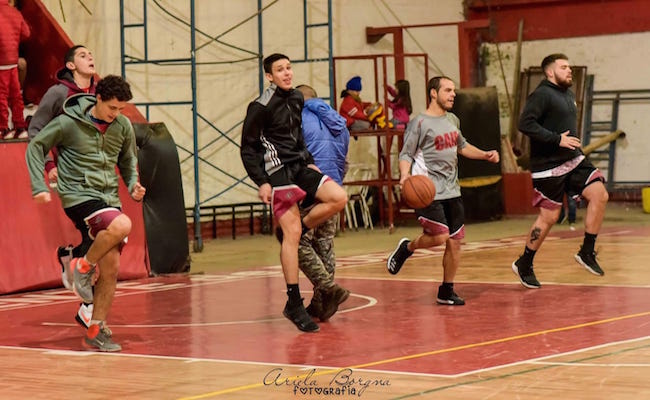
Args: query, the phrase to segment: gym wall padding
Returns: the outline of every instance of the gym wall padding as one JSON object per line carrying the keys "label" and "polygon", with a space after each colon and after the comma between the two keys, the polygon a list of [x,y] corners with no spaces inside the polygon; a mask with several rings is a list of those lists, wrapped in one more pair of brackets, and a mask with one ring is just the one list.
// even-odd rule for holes
{"label": "gym wall padding", "polygon": [[172,137],[163,123],[139,124],[133,124],[139,150],[138,154],[140,178],[141,183],[147,189],[143,210],[151,269],[152,274],[164,274],[186,272],[190,270],[189,255],[189,246],[181,174],[177,149]]}
{"label": "gym wall padding", "polygon": [[[61,276],[61,269],[54,256],[55,250],[58,246],[79,243],[80,235],[63,211],[56,193],[52,192],[52,202],[45,204],[37,204],[32,200],[30,180],[25,160],[26,142],[0,143],[0,253],[3,257],[0,261],[0,294],[41,289],[62,287]],[[118,280],[142,278],[149,276],[149,269],[145,246],[145,229],[142,214],[142,203],[132,201],[124,184],[120,181],[120,195],[124,212],[133,221],[128,243],[123,250]]]}
{"label": "gym wall padding", "polygon": [[[474,88],[458,89],[452,112],[459,117],[461,132],[468,142],[483,150],[496,150],[500,152],[500,130],[497,92],[495,87],[480,87]],[[459,178],[461,182],[461,191],[465,208],[465,215],[467,220],[490,220],[500,218],[503,212],[503,208],[501,184],[501,168],[500,163],[495,164],[482,160],[472,160],[459,155]],[[476,184],[464,185],[462,181],[479,182]],[[498,179],[481,179],[494,177]]]}

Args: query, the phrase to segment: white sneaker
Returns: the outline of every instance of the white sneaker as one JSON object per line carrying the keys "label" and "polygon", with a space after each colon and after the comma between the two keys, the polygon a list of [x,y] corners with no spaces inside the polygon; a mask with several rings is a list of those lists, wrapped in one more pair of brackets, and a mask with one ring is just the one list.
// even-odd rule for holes
{"label": "white sneaker", "polygon": [[57,247],[55,253],[55,257],[57,261],[61,267],[61,274],[63,286],[67,289],[72,290],[73,280],[73,271],[70,267],[70,263],[73,257],[72,253],[73,247],[72,245],[69,245],[65,247]]}
{"label": "white sneaker", "polygon": [[12,130],[8,130],[4,136],[4,138],[5,140],[9,140],[14,139],[16,132],[14,129],[10,129]]}
{"label": "white sneaker", "polygon": [[83,327],[87,329],[90,325],[92,319],[93,309],[94,308],[93,304],[87,304],[81,303],[78,311],[75,317],[76,322]]}

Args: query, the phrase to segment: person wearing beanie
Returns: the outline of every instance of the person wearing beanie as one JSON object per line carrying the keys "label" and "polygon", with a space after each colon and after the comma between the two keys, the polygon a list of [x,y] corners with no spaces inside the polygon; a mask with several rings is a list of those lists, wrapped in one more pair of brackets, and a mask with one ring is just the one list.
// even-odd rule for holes
{"label": "person wearing beanie", "polygon": [[362,101],[360,97],[360,92],[362,88],[361,80],[361,76],[355,76],[346,83],[346,89],[340,94],[343,99],[338,112],[346,119],[346,125],[349,130],[360,130],[369,129],[371,124],[364,110],[369,107],[371,103]]}
{"label": "person wearing beanie", "polygon": [[348,81],[346,85],[346,89],[355,91],[360,92],[362,89],[361,81],[361,77],[357,76],[355,76]]}

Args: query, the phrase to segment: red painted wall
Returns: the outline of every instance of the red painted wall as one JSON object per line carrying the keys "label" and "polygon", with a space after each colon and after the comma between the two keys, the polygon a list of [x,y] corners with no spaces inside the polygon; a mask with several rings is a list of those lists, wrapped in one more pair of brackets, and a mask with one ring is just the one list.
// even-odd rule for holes
{"label": "red painted wall", "polygon": [[[60,265],[55,261],[54,252],[57,246],[70,244],[77,245],[80,241],[80,235],[63,211],[56,193],[52,193],[52,202],[45,204],[37,204],[32,200],[30,181],[25,160],[26,142],[0,143],[0,218],[0,253],[3,257],[0,261],[0,294],[48,288],[62,287]],[[142,208],[142,204],[131,200],[126,187],[120,181],[120,197],[122,201],[124,213],[132,219],[132,231],[122,253],[119,279],[132,279],[146,277],[149,271]]]}
{"label": "red painted wall", "polygon": [[489,18],[493,23],[495,35],[490,40],[500,42],[517,40],[517,32],[519,20],[524,18],[524,41],[534,40],[627,33],[650,31],[650,2],[646,0],[574,0],[570,1],[558,0],[474,0],[467,3],[466,15],[468,20]]}

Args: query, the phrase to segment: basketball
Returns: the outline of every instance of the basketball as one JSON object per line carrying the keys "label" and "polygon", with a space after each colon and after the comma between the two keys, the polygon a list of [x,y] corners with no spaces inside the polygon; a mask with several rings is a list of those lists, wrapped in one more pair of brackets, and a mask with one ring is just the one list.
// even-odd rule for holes
{"label": "basketball", "polygon": [[436,191],[434,184],[427,176],[421,175],[412,175],[405,180],[402,186],[402,196],[408,206],[415,209],[427,207],[434,199]]}

